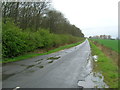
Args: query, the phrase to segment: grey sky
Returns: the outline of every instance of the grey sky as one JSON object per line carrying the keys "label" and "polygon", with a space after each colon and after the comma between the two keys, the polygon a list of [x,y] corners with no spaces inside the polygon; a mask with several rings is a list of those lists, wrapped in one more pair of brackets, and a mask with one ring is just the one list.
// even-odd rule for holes
{"label": "grey sky", "polygon": [[70,22],[70,23],[75,25],[80,28],[85,35],[85,36],[106,34],[107,35],[112,35],[112,37],[117,37],[118,35],[118,1],[120,0],[52,0],[52,4],[54,8],[62,12],[65,16]]}

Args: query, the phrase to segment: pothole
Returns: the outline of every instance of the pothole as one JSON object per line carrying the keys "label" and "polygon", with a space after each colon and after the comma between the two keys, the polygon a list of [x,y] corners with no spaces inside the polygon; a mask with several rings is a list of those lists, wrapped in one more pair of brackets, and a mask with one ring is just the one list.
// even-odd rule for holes
{"label": "pothole", "polygon": [[37,62],[37,64],[41,64],[41,62]]}
{"label": "pothole", "polygon": [[36,65],[30,65],[25,68],[28,69],[34,67]]}
{"label": "pothole", "polygon": [[48,60],[55,60],[60,58],[60,56],[56,56],[58,57],[50,57],[46,59]]}
{"label": "pothole", "polygon": [[53,63],[53,60],[49,60],[48,63]]}
{"label": "pothole", "polygon": [[36,66],[39,67],[40,69],[43,68],[45,67],[43,66]]}
{"label": "pothole", "polygon": [[39,62],[44,59],[40,59],[34,62]]}

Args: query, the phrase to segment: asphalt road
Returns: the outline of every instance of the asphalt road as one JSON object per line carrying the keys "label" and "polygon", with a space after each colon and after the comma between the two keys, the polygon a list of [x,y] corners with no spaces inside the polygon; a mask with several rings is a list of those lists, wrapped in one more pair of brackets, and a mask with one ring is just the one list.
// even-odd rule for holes
{"label": "asphalt road", "polygon": [[33,58],[16,62],[7,64],[3,66],[3,88],[12,88],[16,87],[27,88],[76,88],[78,87],[77,83],[79,80],[83,80],[85,79],[85,75],[87,75],[87,72],[85,72],[85,68],[88,62],[90,55],[91,51],[90,50],[90,46],[88,40],[86,39],[83,43],[77,46],[67,49],[51,54],[47,55],[40,56]]}

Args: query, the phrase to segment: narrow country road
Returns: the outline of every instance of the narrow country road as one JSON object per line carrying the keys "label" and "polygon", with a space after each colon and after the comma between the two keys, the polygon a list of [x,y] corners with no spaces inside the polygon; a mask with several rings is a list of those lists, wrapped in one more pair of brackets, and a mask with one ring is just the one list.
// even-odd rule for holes
{"label": "narrow country road", "polygon": [[26,88],[76,88],[78,87],[77,83],[80,79],[81,80],[85,79],[85,68],[87,64],[91,53],[90,48],[90,46],[88,40],[86,39],[83,43],[79,45],[68,49],[62,50],[58,52],[47,55],[40,56],[26,60],[16,62],[7,64],[3,66],[3,88],[13,88],[19,86],[17,87]]}

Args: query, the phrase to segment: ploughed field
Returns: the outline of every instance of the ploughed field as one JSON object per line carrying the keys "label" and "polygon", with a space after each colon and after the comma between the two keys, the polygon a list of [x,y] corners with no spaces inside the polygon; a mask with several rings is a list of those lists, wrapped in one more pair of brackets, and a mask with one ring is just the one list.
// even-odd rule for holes
{"label": "ploughed field", "polygon": [[101,44],[110,48],[115,51],[120,53],[120,51],[118,49],[118,40],[114,40],[102,39],[91,39],[95,41],[96,41]]}

